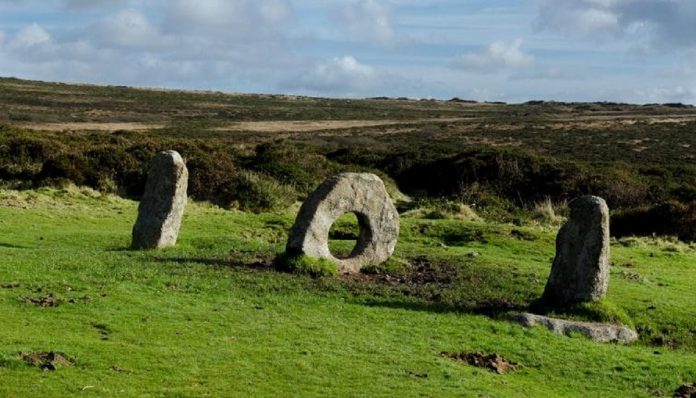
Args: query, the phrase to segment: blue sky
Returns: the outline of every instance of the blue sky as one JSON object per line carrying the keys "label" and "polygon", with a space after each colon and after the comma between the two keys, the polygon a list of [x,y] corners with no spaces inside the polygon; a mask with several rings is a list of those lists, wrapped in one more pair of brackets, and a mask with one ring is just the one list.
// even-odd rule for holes
{"label": "blue sky", "polygon": [[533,99],[578,101],[671,102],[696,103],[696,0],[239,0],[0,0],[0,76],[76,82],[247,92],[296,94],[339,97],[402,96],[418,98],[460,98],[517,102]]}

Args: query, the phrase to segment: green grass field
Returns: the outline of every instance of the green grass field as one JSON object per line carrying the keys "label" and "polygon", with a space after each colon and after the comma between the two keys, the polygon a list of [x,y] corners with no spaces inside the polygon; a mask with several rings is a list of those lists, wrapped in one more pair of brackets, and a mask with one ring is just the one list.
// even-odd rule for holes
{"label": "green grass field", "polygon": [[[508,311],[522,310],[541,294],[554,252],[555,227],[402,217],[401,237],[394,257],[409,264],[355,277],[316,278],[274,271],[270,262],[282,249],[295,212],[251,214],[192,202],[188,205],[177,247],[160,251],[129,251],[130,229],[136,217],[136,202],[74,188],[0,192],[0,396],[15,397],[116,396],[120,397],[265,396],[543,397],[634,397],[671,396],[680,385],[696,381],[696,246],[675,241],[645,238],[613,240],[611,277],[608,302],[628,317],[641,334],[641,341],[629,346],[594,343],[582,337],[557,336],[541,328],[526,329],[505,319]],[[493,352],[519,364],[513,372],[503,375],[448,359],[440,353]],[[27,364],[19,353],[58,352],[70,361],[52,371]],[[344,222],[340,236],[349,236],[354,227]],[[351,247],[349,241],[333,243],[336,251]]]}

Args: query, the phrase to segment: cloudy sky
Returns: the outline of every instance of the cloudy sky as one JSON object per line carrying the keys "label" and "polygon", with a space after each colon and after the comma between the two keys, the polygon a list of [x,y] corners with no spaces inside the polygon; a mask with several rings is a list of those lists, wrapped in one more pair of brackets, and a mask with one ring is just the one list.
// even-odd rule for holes
{"label": "cloudy sky", "polygon": [[282,93],[343,97],[396,96],[518,101],[533,99],[557,100],[696,103],[696,0],[138,0],[0,0],[0,76],[47,80],[245,92]]}

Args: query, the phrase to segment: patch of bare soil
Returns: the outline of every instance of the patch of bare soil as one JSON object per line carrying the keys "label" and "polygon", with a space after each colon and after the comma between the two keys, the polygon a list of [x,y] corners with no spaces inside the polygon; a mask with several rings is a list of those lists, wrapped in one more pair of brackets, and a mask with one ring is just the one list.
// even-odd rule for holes
{"label": "patch of bare soil", "polygon": [[21,300],[28,304],[33,304],[40,307],[56,307],[60,304],[59,299],[55,297],[52,293],[46,294],[48,295],[37,297],[25,297]]}
{"label": "patch of bare soil", "polygon": [[428,258],[424,257],[408,258],[409,267],[404,272],[396,273],[391,273],[384,271],[379,271],[372,273],[363,273],[342,275],[343,279],[352,282],[370,284],[382,284],[392,286],[402,285],[405,288],[415,288],[427,285],[435,286],[439,289],[445,289],[450,287],[457,275],[457,271],[454,265],[447,262],[435,262]]}
{"label": "patch of bare soil", "polygon": [[463,353],[457,354],[442,352],[441,355],[450,359],[463,362],[471,366],[482,368],[484,368],[502,375],[514,370],[518,364],[514,362],[510,361],[495,353],[491,354],[483,354],[478,352],[474,353]]}
{"label": "patch of bare soil", "polygon": [[62,353],[50,351],[52,352],[43,352],[21,353],[19,355],[24,362],[28,365],[38,367],[43,370],[54,371],[59,367],[68,367],[73,365],[75,361],[71,358]]}
{"label": "patch of bare soil", "polygon": [[13,282],[9,283],[0,285],[0,288],[7,289],[12,289],[20,287],[20,283],[18,282]]}
{"label": "patch of bare soil", "polygon": [[101,341],[102,340],[109,340],[111,332],[112,332],[110,328],[106,325],[105,324],[93,323],[92,326],[99,332]]}
{"label": "patch of bare soil", "polygon": [[689,122],[696,120],[693,115],[672,115],[668,117],[664,115],[653,115],[647,114],[645,115],[615,115],[589,116],[575,116],[571,118],[563,117],[553,118],[558,122],[547,125],[556,129],[572,129],[576,128],[597,129],[613,127],[626,127],[634,125],[639,122],[646,122],[649,124],[671,124]]}
{"label": "patch of bare soil", "polygon": [[76,131],[115,131],[119,130],[138,131],[162,128],[164,124],[155,124],[136,122],[110,122],[106,123],[92,122],[73,122],[69,123],[26,123],[18,124],[19,127],[22,127],[35,130],[48,131],[63,131],[67,130]]}
{"label": "patch of bare soil", "polygon": [[[86,303],[92,300],[90,297],[86,295],[66,298],[61,298],[57,296],[52,292],[49,292],[44,295],[33,297],[26,296],[19,299],[25,303],[47,308],[52,307],[56,307],[64,303],[73,304]],[[47,289],[40,287],[34,290],[39,294]],[[72,288],[66,286],[66,291],[72,292]]]}
{"label": "patch of bare soil", "polygon": [[468,118],[439,118],[437,119],[397,120],[327,120],[305,121],[266,121],[240,122],[214,129],[216,131],[242,131],[265,132],[307,132],[325,130],[345,129],[363,127],[372,127],[396,125],[412,125],[430,122],[452,122],[468,120]]}
{"label": "patch of bare soil", "polygon": [[130,372],[130,370],[126,369],[116,365],[115,365],[111,367],[111,370],[118,373],[129,374]]}
{"label": "patch of bare soil", "polygon": [[676,390],[674,394],[674,398],[696,398],[696,383],[691,383],[693,384],[687,384],[683,385]]}

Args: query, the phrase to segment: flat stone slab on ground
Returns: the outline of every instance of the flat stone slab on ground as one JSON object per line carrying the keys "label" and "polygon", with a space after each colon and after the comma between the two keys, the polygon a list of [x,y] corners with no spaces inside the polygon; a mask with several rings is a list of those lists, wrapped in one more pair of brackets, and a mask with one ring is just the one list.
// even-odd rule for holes
{"label": "flat stone slab on ground", "polygon": [[525,326],[530,327],[537,325],[543,326],[557,334],[561,334],[568,335],[572,333],[578,333],[587,337],[597,342],[612,342],[626,344],[631,343],[637,340],[638,336],[637,332],[625,326],[620,325],[585,322],[558,319],[529,313],[522,313],[515,316],[515,320]]}

